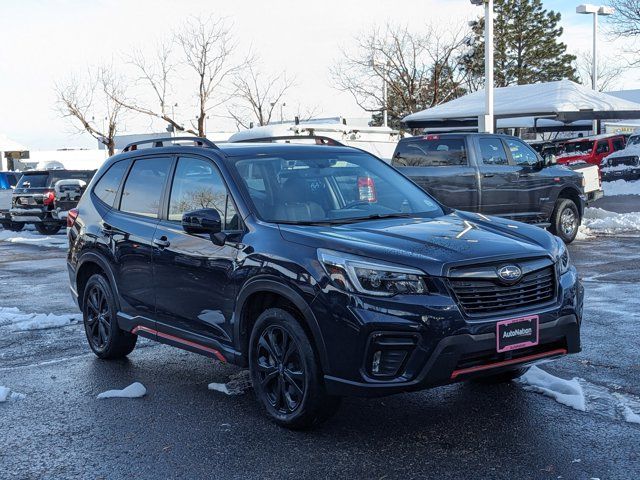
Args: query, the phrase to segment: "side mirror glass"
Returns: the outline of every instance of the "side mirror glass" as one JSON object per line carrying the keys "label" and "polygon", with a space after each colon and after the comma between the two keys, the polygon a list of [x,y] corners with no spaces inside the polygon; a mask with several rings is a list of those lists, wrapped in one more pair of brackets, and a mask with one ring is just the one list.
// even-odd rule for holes
{"label": "side mirror glass", "polygon": [[192,234],[208,233],[213,235],[222,231],[222,221],[219,212],[215,209],[200,209],[184,213],[182,217],[182,226],[185,232]]}
{"label": "side mirror glass", "polygon": [[548,154],[547,156],[546,154],[545,161],[546,165],[549,166],[556,165],[557,163],[557,158],[555,154]]}

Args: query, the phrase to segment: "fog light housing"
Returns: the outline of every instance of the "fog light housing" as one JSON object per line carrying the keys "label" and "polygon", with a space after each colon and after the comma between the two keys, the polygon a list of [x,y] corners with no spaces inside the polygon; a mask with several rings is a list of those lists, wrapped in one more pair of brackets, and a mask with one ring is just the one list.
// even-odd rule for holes
{"label": "fog light housing", "polygon": [[415,334],[408,334],[386,333],[378,332],[371,335],[366,357],[365,365],[365,369],[370,377],[389,379],[400,376],[403,372],[409,358],[413,352],[418,342],[418,336]]}

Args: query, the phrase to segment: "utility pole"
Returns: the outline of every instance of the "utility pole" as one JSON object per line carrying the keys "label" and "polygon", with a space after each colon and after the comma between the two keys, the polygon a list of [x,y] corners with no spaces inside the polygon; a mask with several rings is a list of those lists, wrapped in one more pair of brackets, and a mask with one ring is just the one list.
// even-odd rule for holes
{"label": "utility pole", "polygon": [[473,5],[480,6],[484,5],[485,9],[484,17],[485,25],[485,114],[481,122],[479,117],[478,127],[488,133],[494,133],[494,47],[493,20],[494,0],[470,0]]}

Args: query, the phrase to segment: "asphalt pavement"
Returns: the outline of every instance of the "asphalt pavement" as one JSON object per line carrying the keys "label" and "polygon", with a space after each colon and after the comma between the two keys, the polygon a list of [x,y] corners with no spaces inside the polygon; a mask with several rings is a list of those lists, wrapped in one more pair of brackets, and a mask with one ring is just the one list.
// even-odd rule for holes
{"label": "asphalt pavement", "polygon": [[[232,397],[206,389],[209,382],[225,382],[240,369],[197,355],[143,340],[126,361],[102,362],[89,353],[81,325],[19,333],[0,326],[0,383],[25,396],[0,404],[0,479],[8,479],[321,478],[564,479],[640,479],[640,425],[625,421],[620,399],[631,402],[640,399],[640,352],[637,341],[640,330],[640,237],[608,237],[577,241],[569,247],[572,258],[585,282],[586,298],[582,353],[543,365],[543,369],[562,378],[581,377],[589,402],[587,412],[576,411],[540,394],[527,391],[515,383],[491,387],[474,384],[457,384],[426,391],[377,399],[346,398],[338,414],[318,430],[292,433],[269,422],[250,391]],[[0,307],[17,307],[24,312],[65,313],[76,311],[68,292],[63,250],[0,242]],[[145,384],[148,394],[140,399],[95,399],[104,390],[123,388],[135,381]]]}

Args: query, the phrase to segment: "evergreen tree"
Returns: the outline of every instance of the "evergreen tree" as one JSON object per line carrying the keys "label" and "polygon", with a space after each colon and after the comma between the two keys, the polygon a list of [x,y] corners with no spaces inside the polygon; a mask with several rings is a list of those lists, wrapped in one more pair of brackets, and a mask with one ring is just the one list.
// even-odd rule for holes
{"label": "evergreen tree", "polygon": [[[561,14],[543,9],[542,0],[496,0],[494,9],[495,13],[494,28],[494,72],[495,86],[500,87],[518,84],[527,84],[565,79],[577,80],[576,70],[573,64],[577,57],[566,53],[567,46],[558,40],[564,31],[559,25]],[[479,19],[472,27],[472,36],[470,40],[471,50],[465,55],[464,62],[471,88],[482,88],[484,81],[484,19]]]}

